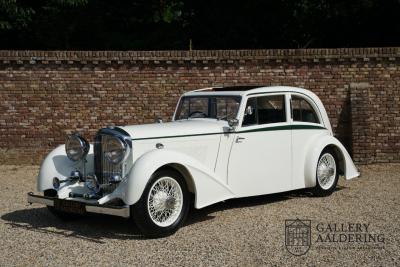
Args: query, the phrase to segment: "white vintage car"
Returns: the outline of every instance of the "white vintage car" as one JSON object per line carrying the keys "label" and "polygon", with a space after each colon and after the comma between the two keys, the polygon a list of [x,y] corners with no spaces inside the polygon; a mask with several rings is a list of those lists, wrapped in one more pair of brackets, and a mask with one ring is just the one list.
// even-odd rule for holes
{"label": "white vintage car", "polygon": [[197,210],[222,200],[281,192],[310,187],[316,196],[330,195],[335,189],[340,174],[349,180],[360,175],[343,145],[334,137],[326,111],[320,99],[313,93],[305,89],[290,87],[237,87],[206,88],[185,93],[180,99],[171,122],[102,128],[98,131],[92,144],[78,134],[69,135],[65,144],[54,149],[42,162],[36,188],[45,195],[28,194],[28,202],[46,204],[50,211],[61,218],[69,218],[72,214],[99,213],[132,218],[145,236],[164,236],[174,233],[184,222],[192,203]]}

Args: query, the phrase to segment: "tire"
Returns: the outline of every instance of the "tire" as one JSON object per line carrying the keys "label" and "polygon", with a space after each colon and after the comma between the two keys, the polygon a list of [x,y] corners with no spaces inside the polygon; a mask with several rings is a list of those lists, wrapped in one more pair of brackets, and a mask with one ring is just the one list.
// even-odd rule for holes
{"label": "tire", "polygon": [[[78,214],[69,213],[58,210],[52,206],[47,206],[47,208],[54,216],[63,221],[69,221],[74,220],[82,216]],[[57,191],[53,190],[54,189],[44,190],[44,196],[47,197],[57,197]]]}
{"label": "tire", "polygon": [[313,190],[313,194],[316,196],[322,197],[331,195],[336,188],[339,176],[338,169],[337,165],[338,161],[335,155],[332,151],[328,149],[324,149],[321,154],[318,160],[316,171],[316,185]]}
{"label": "tire", "polygon": [[[186,182],[180,173],[172,169],[162,169],[155,172],[150,179],[139,201],[131,206],[132,218],[143,235],[152,238],[168,236],[176,232],[182,225],[187,217],[190,205],[190,194],[187,188]],[[165,191],[165,187],[169,188],[168,193]]]}

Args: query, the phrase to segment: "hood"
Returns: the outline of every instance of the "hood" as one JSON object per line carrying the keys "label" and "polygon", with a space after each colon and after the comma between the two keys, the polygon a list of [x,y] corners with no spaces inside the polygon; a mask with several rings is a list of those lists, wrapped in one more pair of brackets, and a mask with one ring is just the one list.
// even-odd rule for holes
{"label": "hood", "polygon": [[125,126],[121,126],[117,127],[120,128],[127,132],[131,136],[132,140],[139,140],[160,138],[191,135],[191,136],[207,134],[214,133],[223,133],[223,127],[227,127],[228,123],[225,121],[220,121],[212,119],[191,119],[189,120],[182,120],[170,122]]}

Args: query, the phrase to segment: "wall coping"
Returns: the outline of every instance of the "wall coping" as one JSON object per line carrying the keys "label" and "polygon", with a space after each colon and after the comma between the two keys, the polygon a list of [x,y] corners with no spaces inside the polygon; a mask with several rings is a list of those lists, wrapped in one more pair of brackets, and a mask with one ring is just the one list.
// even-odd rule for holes
{"label": "wall coping", "polygon": [[206,50],[180,51],[176,50],[156,51],[47,51],[25,50],[0,50],[0,63],[9,63],[9,61],[71,61],[75,62],[84,61],[148,61],[186,61],[201,60],[205,61],[210,60],[304,60],[310,59],[314,60],[323,59],[340,59],[344,60],[349,59],[362,59],[367,60],[371,58],[379,59],[388,58],[394,60],[400,58],[400,47],[389,47],[373,48],[345,48],[323,49],[271,49],[249,50]]}

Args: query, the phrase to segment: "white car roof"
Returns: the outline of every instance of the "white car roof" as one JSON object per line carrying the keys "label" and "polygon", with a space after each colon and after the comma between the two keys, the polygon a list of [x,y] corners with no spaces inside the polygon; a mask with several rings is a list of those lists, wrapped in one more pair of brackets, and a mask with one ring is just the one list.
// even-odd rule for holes
{"label": "white car roof", "polygon": [[261,93],[285,92],[295,92],[304,94],[314,98],[316,97],[315,94],[308,90],[302,88],[286,86],[237,86],[233,87],[214,87],[204,88],[188,92],[182,96],[190,96],[213,95],[232,95],[243,96]]}

